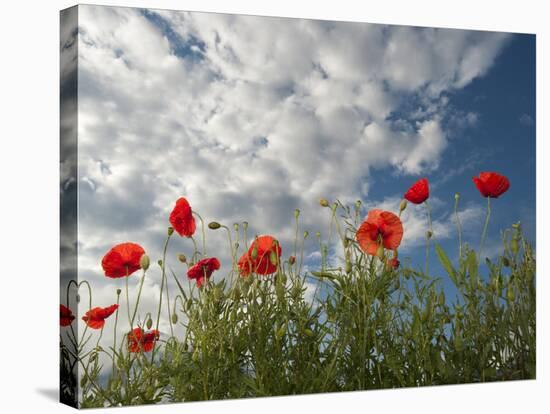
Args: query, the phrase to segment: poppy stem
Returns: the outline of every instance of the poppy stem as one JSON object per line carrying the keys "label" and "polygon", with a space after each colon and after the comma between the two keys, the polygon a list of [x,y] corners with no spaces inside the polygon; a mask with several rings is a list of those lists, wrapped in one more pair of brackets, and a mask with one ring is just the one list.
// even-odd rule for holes
{"label": "poppy stem", "polygon": [[129,290],[128,286],[129,270],[127,266],[126,268],[125,287],[126,298],[127,306],[128,322],[130,326],[130,331],[134,330],[133,329],[133,321],[131,317],[130,311],[130,307]]}
{"label": "poppy stem", "polygon": [[[117,305],[115,316],[114,330],[113,337],[113,349],[115,353],[116,351],[117,337],[117,331],[118,319],[119,309]],[[116,367],[114,355],[113,357],[112,372],[114,377],[115,373],[115,367]],[[120,296],[120,292],[121,291],[117,290],[117,300],[116,304],[119,305]]]}
{"label": "poppy stem", "polygon": [[459,264],[462,257],[462,232],[461,225],[458,212],[458,207],[459,197],[455,197],[455,207],[454,209],[457,226],[459,242]]}
{"label": "poppy stem", "polygon": [[425,199],[425,203],[427,210],[427,214],[428,220],[429,230],[426,235],[426,262],[425,266],[426,270],[425,271],[427,277],[429,273],[429,258],[430,244],[430,240],[433,235],[433,230],[431,214],[431,209],[427,199],[426,201]]}
{"label": "poppy stem", "polygon": [[479,261],[481,261],[482,253],[486,239],[489,221],[491,213],[490,205],[490,201],[491,197],[487,197],[487,211],[486,218],[482,234],[480,243],[479,256]]}
{"label": "poppy stem", "polygon": [[134,323],[138,308],[143,285],[144,284],[144,280],[146,275],[146,271],[144,269],[143,274],[140,283],[140,284],[136,301],[134,308],[134,311],[132,315],[131,322],[131,326],[133,329],[133,323]]}
{"label": "poppy stem", "polygon": [[206,257],[206,251],[205,232],[205,227],[203,218],[197,212],[193,211],[193,215],[194,214],[198,217],[201,222],[202,242],[202,256],[203,258]]}
{"label": "poppy stem", "polygon": [[162,270],[161,281],[161,285],[159,299],[159,304],[158,308],[156,324],[156,328],[154,329],[158,330],[159,325],[160,321],[161,308],[162,304],[162,299],[164,287],[165,279],[165,262],[167,249],[171,234],[168,234],[164,247],[163,252],[163,256],[161,270]]}

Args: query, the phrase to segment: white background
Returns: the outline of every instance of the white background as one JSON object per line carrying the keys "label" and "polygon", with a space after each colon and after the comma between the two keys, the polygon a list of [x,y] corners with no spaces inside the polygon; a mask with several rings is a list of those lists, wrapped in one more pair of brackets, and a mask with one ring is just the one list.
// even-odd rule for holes
{"label": "white background", "polygon": [[[11,0],[2,3],[0,29],[0,101],[2,106],[0,121],[0,235],[1,239],[0,264],[0,410],[10,413],[18,410],[48,412],[68,412],[72,409],[57,404],[58,360],[58,173],[59,149],[58,11],[75,3],[58,0],[20,2]],[[146,413],[170,413],[174,412],[199,413],[220,412],[229,413],[298,411],[333,412],[344,410],[350,412],[365,411],[441,413],[520,412],[548,412],[550,405],[550,357],[543,358],[549,352],[545,301],[548,296],[548,244],[545,234],[549,230],[548,205],[549,143],[543,139],[544,105],[548,100],[548,82],[544,83],[543,72],[549,65],[549,25],[543,1],[487,2],[464,0],[450,2],[414,0],[367,2],[344,0],[322,4],[318,2],[231,0],[179,0],[119,1],[98,2],[104,4],[325,19],[537,33],[537,214],[538,290],[537,329],[538,333],[537,380],[494,384],[429,387],[418,389],[392,390],[202,403],[132,408],[120,408],[117,412]]]}

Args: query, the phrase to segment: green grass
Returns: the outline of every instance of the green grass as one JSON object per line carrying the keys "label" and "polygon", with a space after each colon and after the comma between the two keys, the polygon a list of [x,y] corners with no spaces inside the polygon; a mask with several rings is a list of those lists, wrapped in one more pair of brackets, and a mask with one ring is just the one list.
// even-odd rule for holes
{"label": "green grass", "polygon": [[[480,264],[477,253],[466,245],[461,246],[459,263],[452,263],[438,244],[432,245],[445,273],[427,275],[406,265],[396,270],[387,270],[378,257],[365,255],[354,240],[356,221],[345,208],[343,220],[337,218],[334,209],[332,218],[337,230],[334,235],[344,247],[345,267],[336,269],[328,268],[326,262],[326,245],[321,242],[322,266],[318,271],[303,272],[299,256],[294,265],[284,260],[275,275],[242,278],[233,273],[217,283],[212,282],[190,294],[182,289],[172,292],[173,323],[184,324],[184,337],[162,338],[152,353],[130,354],[121,338],[116,348],[104,349],[98,346],[86,354],[63,347],[62,364],[65,374],[78,365],[80,370],[81,407],[94,407],[300,394],[525,379],[534,379],[536,374],[535,283],[535,259],[533,250],[523,236],[519,224],[502,232],[502,252],[494,262],[484,259]],[[73,377],[64,374],[66,399],[75,398]],[[444,279],[450,279],[456,288],[456,296],[446,298],[442,288]],[[314,301],[305,299],[307,281],[318,283]],[[113,362],[112,366],[101,367],[96,353],[105,353]],[[295,243],[298,257],[302,238]]]}

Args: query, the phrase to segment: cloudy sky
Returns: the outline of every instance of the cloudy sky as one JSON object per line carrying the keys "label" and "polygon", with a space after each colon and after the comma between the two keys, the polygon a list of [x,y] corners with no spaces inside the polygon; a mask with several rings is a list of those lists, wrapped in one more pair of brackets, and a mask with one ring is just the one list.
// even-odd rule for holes
{"label": "cloudy sky", "polygon": [[[485,204],[470,179],[480,171],[498,171],[510,177],[511,190],[494,203],[487,255],[498,253],[498,230],[521,219],[529,237],[535,239],[535,37],[528,35],[397,26],[91,6],[80,6],[78,37],[78,218],[79,278],[89,280],[94,290],[94,306],[114,304],[116,287],[123,287],[123,281],[104,278],[100,260],[112,245],[129,240],[141,244],[155,262],[159,258],[171,210],[177,197],[184,196],[207,221],[215,220],[230,226],[236,222],[249,221],[251,234],[273,234],[281,241],[285,258],[292,252],[294,209],[301,209],[302,230],[328,232],[328,212],[317,205],[320,197],[352,204],[360,198],[367,208],[380,207],[396,211],[402,195],[414,180],[426,176],[431,182],[435,236],[452,257],[458,243],[452,214],[455,191],[461,194],[461,218],[466,240],[478,246]],[[424,255],[425,210],[411,204],[404,214],[405,233],[400,258],[409,257],[414,266],[422,266]],[[207,253],[221,258],[223,267],[214,277],[219,281],[229,270],[226,234],[207,230]],[[160,282],[158,267],[153,265],[145,281],[142,313],[155,310]],[[184,279],[184,267],[175,260],[176,253],[192,254],[191,240],[173,237],[167,262]],[[314,237],[307,247],[308,265],[316,265]],[[131,296],[136,291],[137,275],[130,277]],[[160,328],[167,332],[166,318]]]}

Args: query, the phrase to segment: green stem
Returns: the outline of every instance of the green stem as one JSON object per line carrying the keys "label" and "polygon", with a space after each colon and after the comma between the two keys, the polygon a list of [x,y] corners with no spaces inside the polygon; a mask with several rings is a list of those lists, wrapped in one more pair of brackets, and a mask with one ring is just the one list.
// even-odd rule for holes
{"label": "green stem", "polygon": [[201,222],[202,242],[202,256],[203,258],[206,257],[206,251],[205,232],[205,226],[203,218],[199,214],[194,211],[193,210],[193,214],[194,214],[198,217]]}
{"label": "green stem", "polygon": [[429,205],[428,200],[426,200],[425,203],[427,210],[428,221],[429,227],[429,235],[427,232],[426,237],[426,258],[425,269],[426,276],[428,276],[429,272],[429,258],[430,244],[430,240],[433,236],[433,230],[431,214],[431,209]]}
{"label": "green stem", "polygon": [[491,212],[490,205],[490,197],[487,197],[487,211],[486,218],[481,238],[479,253],[479,261],[481,261],[482,253],[486,239],[486,238],[488,227]]}
{"label": "green stem", "polygon": [[132,315],[131,321],[131,325],[133,328],[133,323],[134,323],[138,308],[141,294],[142,292],[142,288],[143,286],[146,273],[146,271],[143,271],[143,274],[140,283],[138,294],[134,308],[134,311]]}
{"label": "green stem", "polygon": [[462,232],[461,225],[458,213],[458,204],[459,198],[455,196],[455,214],[457,226],[459,242],[459,264],[462,257]]}
{"label": "green stem", "polygon": [[[114,333],[113,338],[114,336],[113,345],[113,350],[115,350],[116,352],[117,346],[116,347],[117,339],[117,333],[118,317],[119,311],[118,306],[115,314]],[[115,363],[114,355],[113,354],[112,374],[114,377],[116,364]],[[116,304],[119,305],[120,295],[117,291],[117,300]]]}
{"label": "green stem", "polygon": [[165,279],[165,262],[167,249],[171,234],[168,234],[164,247],[163,252],[163,256],[161,270],[162,270],[161,281],[161,285],[159,299],[159,304],[158,308],[156,324],[156,328],[154,329],[158,330],[159,325],[160,321],[161,308],[162,304],[162,299],[164,287]]}
{"label": "green stem", "polygon": [[128,266],[126,269],[125,286],[126,300],[127,304],[127,308],[128,322],[130,326],[130,333],[133,329],[133,325],[131,316],[130,311],[130,307],[129,292],[128,285],[129,271]]}

